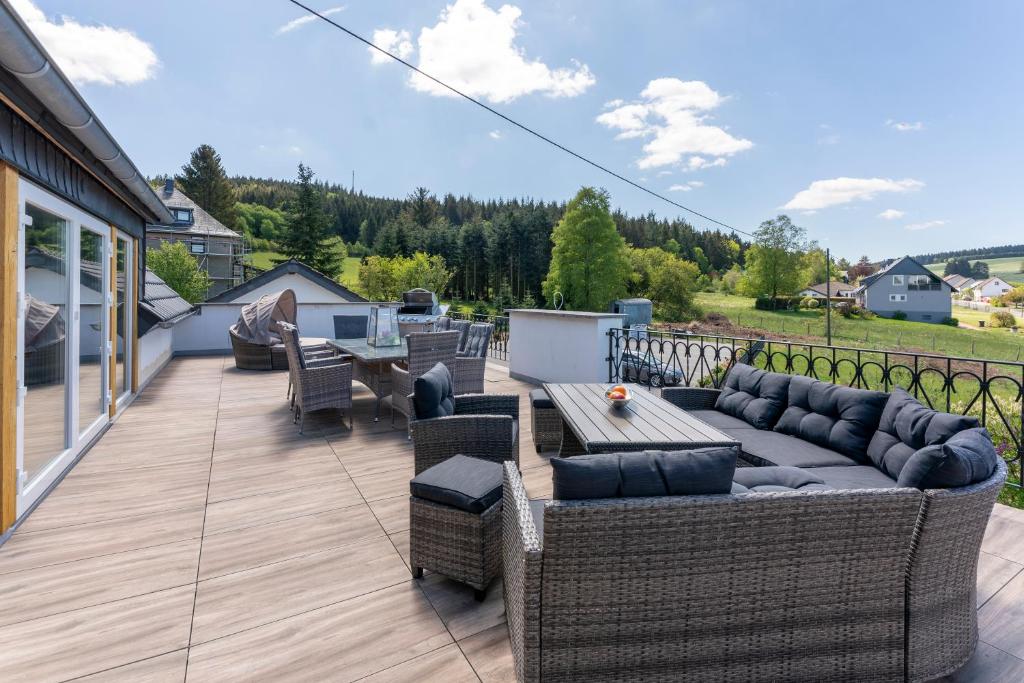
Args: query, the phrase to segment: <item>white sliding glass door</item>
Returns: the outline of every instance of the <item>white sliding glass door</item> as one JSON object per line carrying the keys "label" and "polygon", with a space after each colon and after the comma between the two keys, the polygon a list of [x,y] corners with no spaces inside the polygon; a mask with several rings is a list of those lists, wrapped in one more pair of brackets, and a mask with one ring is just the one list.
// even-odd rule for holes
{"label": "white sliding glass door", "polygon": [[19,238],[18,413],[18,516],[22,514],[64,470],[87,443],[101,430],[108,420],[110,343],[109,325],[111,248],[110,229],[89,215],[23,179],[19,184],[21,214]]}

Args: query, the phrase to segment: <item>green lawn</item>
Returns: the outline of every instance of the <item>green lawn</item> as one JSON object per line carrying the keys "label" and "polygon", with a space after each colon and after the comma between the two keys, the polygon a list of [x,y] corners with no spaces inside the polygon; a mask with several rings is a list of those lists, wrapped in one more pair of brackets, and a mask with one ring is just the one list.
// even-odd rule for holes
{"label": "green lawn", "polygon": [[[1024,284],[1024,273],[1019,272],[1023,262],[1024,264],[1024,257],[1016,257],[973,259],[970,261],[972,265],[979,260],[983,261],[989,265],[990,275],[1000,277],[1009,283],[1018,284]],[[926,267],[941,276],[945,267],[945,263],[935,263],[931,264],[927,264]]]}
{"label": "green lawn", "polygon": [[[833,344],[839,346],[915,350],[971,358],[1015,361],[1024,359],[1024,333],[1013,334],[1007,329],[970,330],[934,324],[899,321],[878,317],[871,320],[856,318],[845,319],[834,313],[833,318]],[[735,325],[760,329],[777,336],[795,335],[825,339],[825,317],[823,311],[759,311],[754,309],[753,299],[717,293],[698,293],[697,302],[706,313],[716,312],[724,315]],[[985,314],[954,309],[954,314],[966,319],[987,318]]]}

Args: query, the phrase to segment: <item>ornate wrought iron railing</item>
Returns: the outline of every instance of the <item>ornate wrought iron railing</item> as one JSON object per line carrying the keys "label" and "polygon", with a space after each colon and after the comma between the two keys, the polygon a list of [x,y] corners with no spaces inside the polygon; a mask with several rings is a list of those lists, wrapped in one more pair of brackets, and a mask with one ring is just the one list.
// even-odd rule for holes
{"label": "ornate wrought iron railing", "polygon": [[480,314],[471,314],[448,312],[447,315],[453,319],[468,320],[472,322],[489,323],[494,324],[494,330],[488,347],[488,357],[504,361],[508,361],[509,321],[508,316],[500,316]]}
{"label": "ornate wrought iron railing", "polygon": [[720,387],[729,368],[738,361],[771,371],[805,375],[818,379],[855,387],[888,391],[897,385],[902,387],[936,410],[976,416],[991,434],[999,452],[1010,463],[1011,483],[1021,487],[1021,448],[1024,429],[1024,362],[946,356],[935,354],[829,346],[810,343],[655,331],[644,333],[615,328],[608,333],[608,374],[610,382],[636,382],[652,387],[679,385]]}

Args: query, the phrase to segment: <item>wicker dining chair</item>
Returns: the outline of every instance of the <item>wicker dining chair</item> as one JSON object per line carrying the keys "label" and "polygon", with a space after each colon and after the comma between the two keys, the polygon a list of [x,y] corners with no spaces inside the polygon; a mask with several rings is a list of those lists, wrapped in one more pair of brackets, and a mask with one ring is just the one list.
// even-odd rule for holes
{"label": "wicker dining chair", "polygon": [[494,327],[491,323],[474,323],[470,327],[464,348],[457,353],[454,375],[456,379],[455,390],[456,394],[473,394],[484,393],[484,380],[488,350]]}
{"label": "wicker dining chair", "polygon": [[293,422],[298,421],[300,434],[304,432],[304,421],[307,412],[332,408],[339,410],[344,415],[347,410],[349,416],[349,428],[353,428],[352,413],[352,388],[353,368],[351,362],[344,362],[340,359],[321,358],[307,360],[299,343],[299,334],[296,327],[287,323],[280,323],[283,339],[289,362],[289,372],[294,388],[293,400],[294,404]]}
{"label": "wicker dining chair", "polygon": [[463,351],[466,345],[470,328],[472,323],[466,320],[452,319],[449,325],[451,330],[459,331],[459,339],[457,349],[459,351]]}
{"label": "wicker dining chair", "polygon": [[392,364],[392,393],[391,398],[392,422],[393,424],[395,410],[409,418],[414,414],[409,397],[412,393],[415,379],[441,362],[456,376],[456,356],[459,333],[455,331],[434,333],[412,333],[407,337],[408,359],[404,368],[396,364]]}

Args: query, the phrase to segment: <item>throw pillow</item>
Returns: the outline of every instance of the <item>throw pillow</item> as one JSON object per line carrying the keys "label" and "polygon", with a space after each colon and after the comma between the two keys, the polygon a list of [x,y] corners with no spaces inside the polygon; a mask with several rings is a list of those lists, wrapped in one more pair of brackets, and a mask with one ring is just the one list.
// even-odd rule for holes
{"label": "throw pillow", "polygon": [[428,419],[453,415],[455,407],[453,382],[450,372],[444,364],[439,362],[432,368],[414,380],[413,407],[416,419]]}
{"label": "throw pillow", "polygon": [[929,445],[915,452],[905,463],[897,481],[898,486],[922,489],[959,487],[981,482],[991,476],[996,469],[999,458],[987,429],[978,427],[959,432],[941,444]]}
{"label": "throw pillow", "polygon": [[877,428],[889,396],[883,392],[859,389],[830,383],[803,376],[792,377],[789,387],[788,407],[775,426],[775,430],[841,453],[862,462],[868,461],[867,449],[871,439]]}
{"label": "throw pillow", "polygon": [[901,387],[895,387],[887,402],[878,427],[869,444],[867,453],[874,465],[894,479],[899,479],[902,470],[913,455],[925,446],[940,445],[956,434],[979,426],[978,420],[973,417],[941,413],[925,406]]}
{"label": "throw pillow", "polygon": [[713,447],[674,452],[654,451],[622,453],[592,454],[552,460],[553,476],[553,498],[561,500],[630,497],[691,495],[730,493],[738,450],[734,447]]}
{"label": "throw pillow", "polygon": [[759,429],[771,430],[786,406],[788,389],[791,376],[783,374],[766,372],[744,364],[736,364],[729,371],[715,405],[715,409],[741,419]]}

